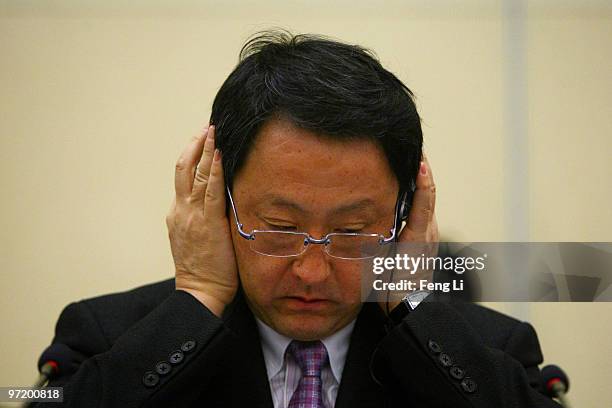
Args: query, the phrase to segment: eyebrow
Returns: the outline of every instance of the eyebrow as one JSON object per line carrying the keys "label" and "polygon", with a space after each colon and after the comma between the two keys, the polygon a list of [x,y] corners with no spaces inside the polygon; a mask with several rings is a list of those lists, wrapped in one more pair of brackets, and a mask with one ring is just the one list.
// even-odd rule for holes
{"label": "eyebrow", "polygon": [[[369,198],[365,198],[360,200],[334,208],[331,212],[331,214],[336,215],[352,212],[358,210],[370,210],[376,203],[376,201]],[[269,194],[264,196],[264,201],[274,206],[283,207],[294,210],[303,214],[309,213],[309,211],[299,204],[295,202],[274,194]]]}

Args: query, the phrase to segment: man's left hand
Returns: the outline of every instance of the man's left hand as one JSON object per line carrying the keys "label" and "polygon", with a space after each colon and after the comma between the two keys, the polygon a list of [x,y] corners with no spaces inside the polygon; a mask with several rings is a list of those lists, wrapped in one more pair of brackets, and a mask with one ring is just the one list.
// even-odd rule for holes
{"label": "man's left hand", "polygon": [[[438,251],[439,233],[435,213],[436,189],[431,168],[424,153],[416,181],[416,188],[406,225],[399,236],[398,244],[415,243],[415,248],[419,248],[419,253],[411,255],[420,256],[422,252],[426,257],[435,257]],[[424,269],[415,272],[401,271],[396,270],[393,275],[393,281],[398,282],[403,279],[418,282],[422,280],[432,281],[433,271]],[[389,296],[386,300],[379,303],[385,312],[390,311],[402,300],[396,296]]]}

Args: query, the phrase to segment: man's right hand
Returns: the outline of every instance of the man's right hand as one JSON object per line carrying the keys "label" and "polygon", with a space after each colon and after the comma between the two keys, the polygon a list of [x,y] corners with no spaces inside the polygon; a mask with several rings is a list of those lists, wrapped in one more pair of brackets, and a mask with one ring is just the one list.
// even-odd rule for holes
{"label": "man's right hand", "polygon": [[231,302],[238,288],[237,269],[228,220],[226,213],[224,178],[220,152],[216,150],[214,141],[215,127],[210,125],[201,135],[194,138],[182,153],[176,164],[175,175],[175,186],[176,196],[166,220],[176,272],[176,289],[188,292],[194,296],[216,315],[220,317],[226,305]]}

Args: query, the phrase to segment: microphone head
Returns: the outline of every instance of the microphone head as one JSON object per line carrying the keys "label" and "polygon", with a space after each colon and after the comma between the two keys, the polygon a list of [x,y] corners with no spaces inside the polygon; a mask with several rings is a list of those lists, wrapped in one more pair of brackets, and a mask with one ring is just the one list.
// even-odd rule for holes
{"label": "microphone head", "polygon": [[78,366],[78,362],[75,366],[74,355],[74,351],[67,346],[61,343],[54,343],[44,351],[38,361],[38,367],[39,373],[45,364],[50,363],[55,366],[54,372],[52,376],[55,377],[59,375],[64,375],[75,371]]}
{"label": "microphone head", "polygon": [[544,389],[547,394],[552,397],[557,397],[556,392],[552,389],[553,384],[557,382],[561,382],[565,387],[565,392],[569,392],[569,380],[566,374],[559,366],[555,365],[548,365],[543,367],[541,371],[541,378]]}

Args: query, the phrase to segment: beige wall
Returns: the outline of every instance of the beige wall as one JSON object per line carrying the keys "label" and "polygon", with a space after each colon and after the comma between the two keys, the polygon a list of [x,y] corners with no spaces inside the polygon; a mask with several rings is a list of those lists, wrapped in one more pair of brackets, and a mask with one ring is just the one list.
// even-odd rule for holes
{"label": "beige wall", "polygon": [[[252,32],[275,25],[301,32],[322,33],[373,48],[386,66],[395,72],[415,91],[424,121],[425,142],[438,184],[438,217],[444,236],[466,241],[509,240],[506,222],[513,213],[504,197],[511,174],[505,174],[505,135],[503,4],[491,1],[441,1],[379,2],[269,1],[257,7],[250,2],[177,1],[86,3],[75,1],[5,1],[0,3],[0,177],[3,194],[0,209],[0,318],[2,330],[0,358],[9,369],[0,371],[0,385],[28,385],[35,377],[35,360],[52,338],[54,323],[61,309],[70,301],[127,288],[172,276],[172,265],[163,218],[172,198],[173,164],[183,145],[206,124],[214,94],[237,60],[237,51]],[[612,241],[611,136],[612,118],[612,9],[602,1],[566,2],[530,2],[526,30],[527,130],[529,237],[539,241]],[[608,399],[604,387],[611,381],[612,304],[497,304],[497,308],[528,318],[538,329],[547,363],[560,363],[573,378],[571,397],[576,406],[600,406]]]}

